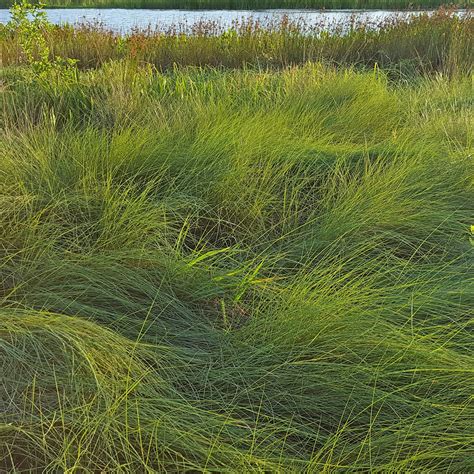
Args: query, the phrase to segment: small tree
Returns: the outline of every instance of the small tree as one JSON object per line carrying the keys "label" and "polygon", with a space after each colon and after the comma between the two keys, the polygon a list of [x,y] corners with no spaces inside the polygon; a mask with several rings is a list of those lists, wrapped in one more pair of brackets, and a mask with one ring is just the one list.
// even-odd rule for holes
{"label": "small tree", "polygon": [[51,58],[51,54],[46,39],[45,34],[54,27],[48,20],[44,8],[46,4],[40,3],[35,4],[30,3],[26,0],[21,0],[21,3],[16,3],[10,8],[11,18],[9,25],[10,30],[17,36],[19,43],[27,63],[31,66],[34,73],[39,76],[43,76],[49,72],[54,71],[58,72],[62,76],[71,76],[75,75],[77,60],[69,58],[62,58],[58,56]]}

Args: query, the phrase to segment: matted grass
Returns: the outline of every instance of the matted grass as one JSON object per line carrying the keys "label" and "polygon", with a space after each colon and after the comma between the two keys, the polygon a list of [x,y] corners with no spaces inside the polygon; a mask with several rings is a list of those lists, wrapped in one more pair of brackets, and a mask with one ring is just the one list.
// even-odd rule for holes
{"label": "matted grass", "polygon": [[314,63],[280,70],[232,70],[176,66],[164,74],[149,64],[115,60],[65,79],[52,74],[37,79],[27,67],[12,67],[2,72],[0,156],[0,471],[163,472],[471,472],[474,468],[474,390],[472,245],[470,239],[474,199],[472,78],[461,71],[393,82],[378,67],[368,72]]}

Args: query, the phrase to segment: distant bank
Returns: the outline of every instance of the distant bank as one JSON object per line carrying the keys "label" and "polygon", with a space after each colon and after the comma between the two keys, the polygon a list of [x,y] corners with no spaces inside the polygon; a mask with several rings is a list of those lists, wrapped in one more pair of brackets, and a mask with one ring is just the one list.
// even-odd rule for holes
{"label": "distant bank", "polygon": [[[461,7],[472,7],[474,4],[472,0],[460,0],[452,2],[446,2],[446,0],[50,0],[46,2],[48,7],[65,8],[79,7],[96,8],[140,8],[163,9],[234,9],[238,10],[255,9],[283,9],[287,8],[304,9],[393,9],[418,9],[437,8],[447,3]],[[13,0],[0,0],[0,7],[7,8],[14,4]]]}

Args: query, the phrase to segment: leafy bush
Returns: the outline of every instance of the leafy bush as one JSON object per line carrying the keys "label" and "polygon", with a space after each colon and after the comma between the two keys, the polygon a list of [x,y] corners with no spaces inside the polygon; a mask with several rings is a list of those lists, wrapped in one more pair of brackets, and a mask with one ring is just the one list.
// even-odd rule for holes
{"label": "leafy bush", "polygon": [[25,60],[35,75],[41,77],[53,71],[60,75],[63,79],[72,78],[75,74],[75,70],[76,60],[69,58],[63,58],[59,56],[51,57],[51,53],[45,35],[55,27],[48,21],[46,12],[44,10],[45,4],[40,3],[36,4],[30,3],[26,0],[23,0],[19,3],[15,3],[10,9],[11,15],[11,19],[7,27],[18,39]]}

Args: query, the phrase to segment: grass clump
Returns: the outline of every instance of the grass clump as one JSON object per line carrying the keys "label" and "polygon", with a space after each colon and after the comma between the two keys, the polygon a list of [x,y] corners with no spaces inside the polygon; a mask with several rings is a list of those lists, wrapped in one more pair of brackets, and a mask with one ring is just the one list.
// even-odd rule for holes
{"label": "grass clump", "polygon": [[0,471],[171,472],[470,472],[474,467],[472,278],[473,152],[472,78],[462,69],[399,77],[378,67],[371,70],[311,62],[293,67],[263,68],[159,67],[126,57],[63,76],[53,69],[34,75],[29,65],[13,65],[2,70],[0,156]]}

